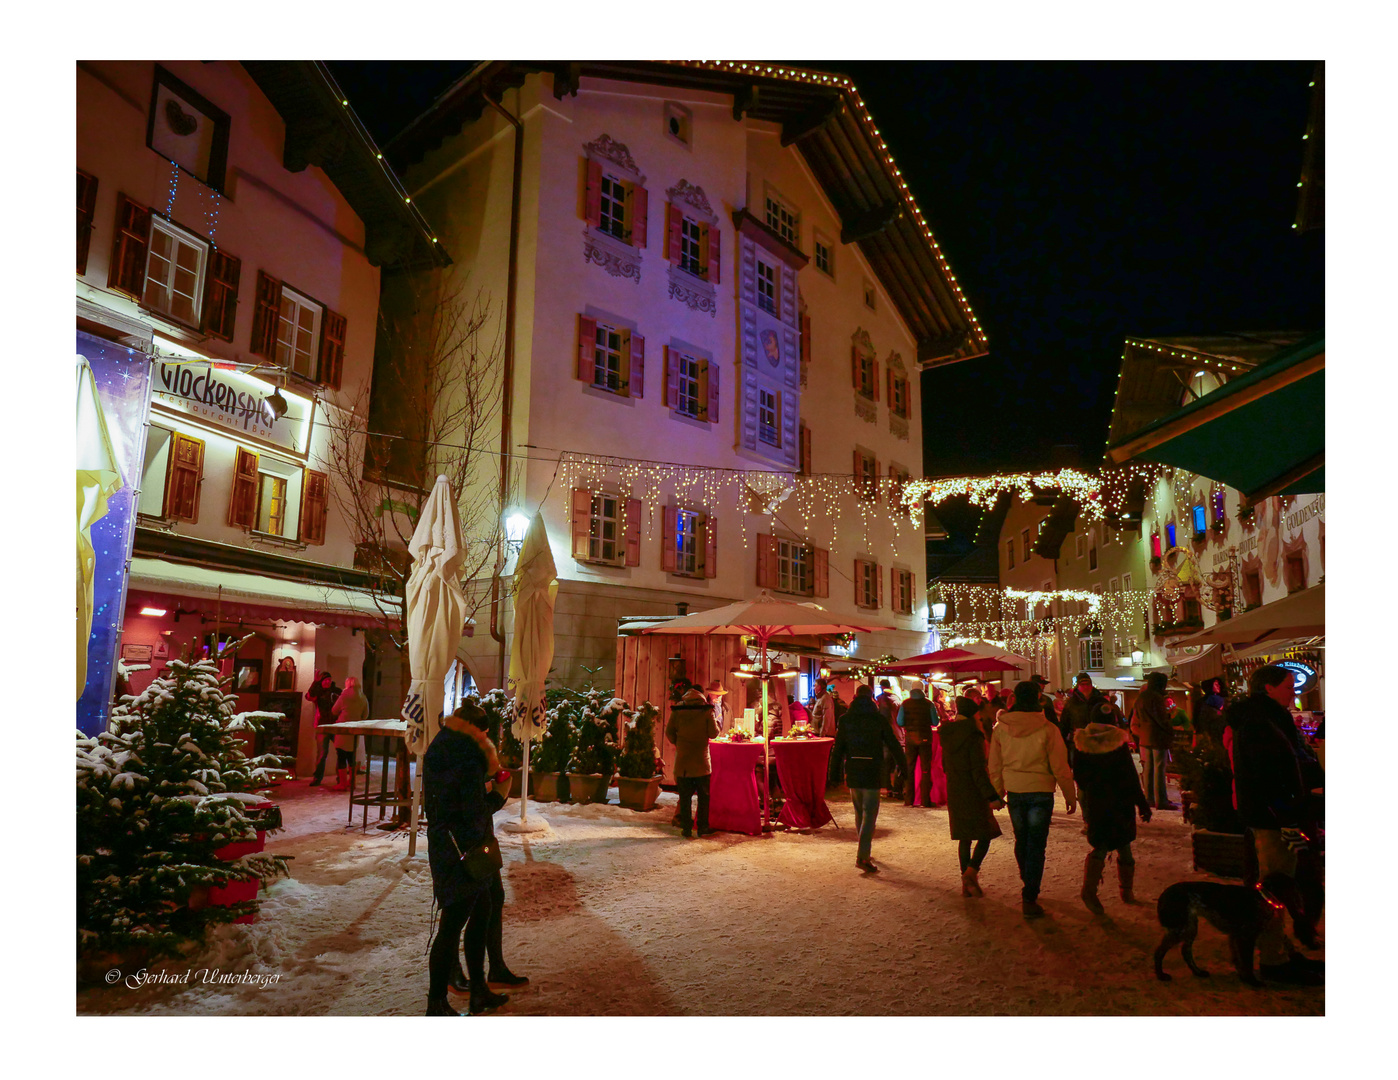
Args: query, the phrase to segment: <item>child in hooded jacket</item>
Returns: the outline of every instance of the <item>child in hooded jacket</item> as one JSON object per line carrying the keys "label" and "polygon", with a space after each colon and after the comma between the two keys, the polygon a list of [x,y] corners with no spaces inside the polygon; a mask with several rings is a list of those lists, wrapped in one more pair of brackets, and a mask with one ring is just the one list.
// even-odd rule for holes
{"label": "child in hooded jacket", "polygon": [[1151,818],[1151,808],[1145,796],[1131,753],[1127,733],[1117,725],[1112,711],[1108,705],[1084,727],[1074,732],[1074,777],[1082,803],[1090,848],[1085,863],[1081,899],[1090,910],[1100,915],[1104,910],[1097,895],[1108,854],[1116,852],[1120,892],[1124,902],[1132,903],[1135,865],[1130,845],[1136,837],[1136,813],[1147,823]]}

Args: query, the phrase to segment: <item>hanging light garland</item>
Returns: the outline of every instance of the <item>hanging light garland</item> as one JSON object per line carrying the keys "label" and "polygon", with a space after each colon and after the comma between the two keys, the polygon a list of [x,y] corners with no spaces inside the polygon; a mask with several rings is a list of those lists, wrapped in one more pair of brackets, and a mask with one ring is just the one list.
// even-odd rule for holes
{"label": "hanging light garland", "polygon": [[1027,502],[1044,490],[1056,490],[1071,497],[1079,504],[1081,513],[1092,521],[1105,517],[1102,500],[1102,481],[1096,476],[1074,469],[1063,468],[1052,472],[999,474],[990,476],[911,480],[903,486],[902,501],[920,521],[922,503],[927,502],[938,504],[955,496],[966,496],[972,504],[985,509],[992,508],[1003,494],[1017,495]]}

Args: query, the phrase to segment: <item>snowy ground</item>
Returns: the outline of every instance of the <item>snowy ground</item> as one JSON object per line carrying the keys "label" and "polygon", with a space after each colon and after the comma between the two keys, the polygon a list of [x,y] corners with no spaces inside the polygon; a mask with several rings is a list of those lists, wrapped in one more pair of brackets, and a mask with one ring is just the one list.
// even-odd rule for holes
{"label": "snowy ground", "polygon": [[[1086,843],[1078,817],[1055,813],[1041,901],[1048,917],[1028,924],[1022,917],[1007,813],[981,873],[985,899],[963,899],[945,812],[883,803],[873,848],[883,873],[865,877],[854,868],[853,814],[846,795],[829,800],[840,829],[754,838],[725,833],[686,842],[669,824],[676,796],[664,793],[656,810],[641,815],[614,805],[530,804],[552,824],[544,838],[523,839],[500,830],[506,862],[505,954],[513,969],[532,978],[500,1014],[597,1015],[964,1015],[1012,1014],[1155,1015],[1324,1014],[1323,989],[1250,989],[1233,974],[1224,936],[1202,925],[1195,957],[1213,978],[1192,978],[1176,950],[1166,962],[1176,981],[1163,985],[1152,976],[1151,954],[1159,938],[1153,900],[1168,883],[1205,876],[1191,870],[1189,830],[1173,812],[1140,827],[1136,907],[1120,902],[1112,864],[1102,890],[1107,915],[1094,918],[1077,898]],[[420,1015],[425,1005],[430,886],[425,836],[410,861],[405,838],[345,827],[346,795],[294,781],[279,790],[287,829],[269,840],[268,850],[293,856],[292,877],[268,888],[257,925],[222,928],[196,956],[151,970],[190,979],[181,984],[113,985],[79,991],[78,1012],[172,1015]],[[213,972],[265,975],[264,984],[222,985]],[[519,815],[513,800],[496,823]]]}

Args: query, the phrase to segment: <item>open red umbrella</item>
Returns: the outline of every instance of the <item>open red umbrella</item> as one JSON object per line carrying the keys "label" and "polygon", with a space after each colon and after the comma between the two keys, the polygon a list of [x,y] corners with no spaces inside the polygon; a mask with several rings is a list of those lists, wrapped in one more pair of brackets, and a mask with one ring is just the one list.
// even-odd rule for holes
{"label": "open red umbrella", "polygon": [[908,658],[885,665],[879,669],[878,674],[911,674],[934,671],[961,674],[989,673],[1031,666],[1032,660],[990,645],[970,643]]}
{"label": "open red umbrella", "polygon": [[[763,590],[756,598],[675,618],[657,626],[644,629],[641,633],[660,633],[746,635],[756,638],[761,650],[762,714],[764,721],[764,761],[770,766],[770,728],[768,724],[767,647],[773,637],[781,635],[831,635],[896,629],[891,626],[870,621],[844,619],[827,612],[819,605],[812,603],[797,603],[781,600]],[[764,783],[763,828],[769,825],[769,794]]]}

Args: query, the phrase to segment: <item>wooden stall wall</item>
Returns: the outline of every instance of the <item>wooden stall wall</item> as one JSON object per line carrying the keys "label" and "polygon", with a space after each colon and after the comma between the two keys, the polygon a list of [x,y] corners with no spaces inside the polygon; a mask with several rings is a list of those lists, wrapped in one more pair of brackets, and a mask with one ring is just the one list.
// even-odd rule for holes
{"label": "wooden stall wall", "polygon": [[741,637],[734,635],[687,635],[643,634],[617,638],[617,694],[634,707],[648,700],[661,710],[656,720],[655,742],[664,764],[663,784],[674,784],[673,766],[675,749],[664,737],[664,729],[669,717],[669,694],[671,663],[693,682],[705,688],[716,678],[729,692],[727,699],[736,711],[741,708],[743,682],[728,672],[747,656]]}

